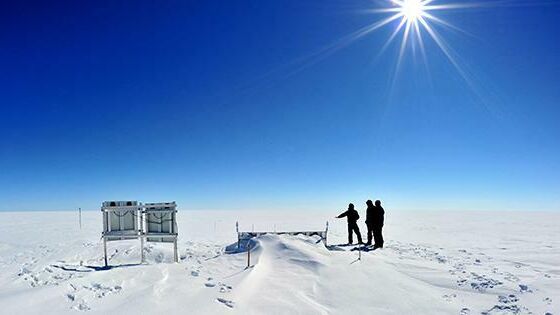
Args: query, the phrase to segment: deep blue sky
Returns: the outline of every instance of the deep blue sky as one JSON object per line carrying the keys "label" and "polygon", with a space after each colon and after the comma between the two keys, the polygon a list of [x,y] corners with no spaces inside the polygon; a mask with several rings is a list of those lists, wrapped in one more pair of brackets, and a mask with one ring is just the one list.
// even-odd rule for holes
{"label": "deep blue sky", "polygon": [[331,54],[314,55],[318,50],[383,16],[360,12],[373,6],[371,1],[325,0],[240,1],[73,1],[3,1],[0,13],[0,117],[0,210],[45,210],[96,209],[104,199],[137,199],[143,201],[176,200],[182,209],[323,209],[336,212],[352,201],[361,207],[366,198],[380,198],[389,209],[498,210],[560,210],[560,48],[559,5],[517,6],[438,12],[438,16],[469,32],[472,36],[437,28],[458,54],[475,87],[468,86],[432,40],[426,42],[429,76],[421,61],[408,50],[394,84],[392,80],[399,44],[393,44],[381,57],[374,58],[397,24],[391,24]]}

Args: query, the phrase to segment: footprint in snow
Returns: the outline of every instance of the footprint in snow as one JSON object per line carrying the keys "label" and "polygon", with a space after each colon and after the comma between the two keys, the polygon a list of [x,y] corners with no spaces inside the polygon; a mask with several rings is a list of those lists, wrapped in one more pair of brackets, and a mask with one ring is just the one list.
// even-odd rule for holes
{"label": "footprint in snow", "polygon": [[507,296],[500,295],[499,297],[498,295],[498,301],[501,303],[505,304],[509,304],[514,303],[519,301],[519,300],[515,295],[511,294]]}
{"label": "footprint in snow", "polygon": [[219,283],[220,289],[219,287],[219,292],[222,293],[226,293],[231,291],[232,290],[232,286],[222,283]]}
{"label": "footprint in snow", "polygon": [[490,309],[487,311],[481,312],[482,315],[501,314],[519,314],[522,312],[522,308],[517,305],[513,304],[515,305],[495,305]]}
{"label": "footprint in snow", "polygon": [[459,314],[462,315],[469,315],[471,313],[469,308],[465,308],[461,309],[461,310]]}
{"label": "footprint in snow", "polygon": [[216,301],[223,304],[224,305],[230,308],[233,308],[234,307],[234,303],[233,301],[221,298],[217,298]]}
{"label": "footprint in snow", "polygon": [[525,293],[529,293],[533,292],[527,285],[523,284],[519,284],[520,292]]}
{"label": "footprint in snow", "polygon": [[75,309],[81,311],[89,311],[90,309],[89,305],[83,301],[80,302],[80,303],[74,306],[73,305],[73,309]]}
{"label": "footprint in snow", "polygon": [[73,302],[75,299],[75,295],[70,293],[67,293],[66,296],[69,301]]}
{"label": "footprint in snow", "polygon": [[471,284],[471,288],[479,291],[482,292],[486,291],[487,289],[491,289],[497,286],[499,286],[503,284],[502,282],[496,279],[491,278],[485,275],[481,275],[473,272],[471,272],[471,277],[472,279]]}
{"label": "footprint in snow", "polygon": [[207,280],[207,282],[205,284],[206,287],[215,287],[216,285],[217,284],[212,281],[213,279],[212,277],[208,277]]}
{"label": "footprint in snow", "polygon": [[161,253],[159,253],[155,258],[156,263],[162,263],[164,260],[164,255]]}
{"label": "footprint in snow", "polygon": [[91,286],[82,286],[82,289],[83,288],[90,291],[98,298],[102,298],[110,294],[115,294],[119,293],[122,289],[123,288],[119,285],[113,286],[105,286],[99,283],[92,283]]}
{"label": "footprint in snow", "polygon": [[503,295],[498,296],[498,300],[499,304],[495,305],[490,309],[481,313],[482,315],[501,314],[519,314],[528,311],[527,308],[520,306],[516,304],[519,300],[515,295],[511,294],[503,297]]}

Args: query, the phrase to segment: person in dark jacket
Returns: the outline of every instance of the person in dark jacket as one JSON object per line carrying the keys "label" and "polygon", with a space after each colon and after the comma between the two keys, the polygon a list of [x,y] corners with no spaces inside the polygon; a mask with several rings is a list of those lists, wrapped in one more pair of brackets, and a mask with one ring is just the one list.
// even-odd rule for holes
{"label": "person in dark jacket", "polygon": [[374,224],[375,208],[372,201],[367,199],[366,203],[367,207],[366,212],[366,221],[365,221],[367,228],[367,241],[366,245],[371,245],[373,236]]}
{"label": "person in dark jacket", "polygon": [[336,217],[339,218],[347,217],[348,229],[348,243],[351,244],[353,243],[353,232],[355,232],[357,236],[358,242],[360,244],[362,244],[362,240],[358,225],[357,224],[357,220],[359,219],[359,215],[358,213],[354,208],[354,206],[351,202],[348,207],[348,210]]}
{"label": "person in dark jacket", "polygon": [[367,207],[366,214],[366,223],[368,230],[368,240],[366,245],[371,245],[372,239],[372,235],[374,240],[374,249],[378,248],[382,248],[384,243],[382,234],[382,230],[384,223],[384,210],[381,206],[380,200],[376,200],[374,205],[370,199],[366,203]]}

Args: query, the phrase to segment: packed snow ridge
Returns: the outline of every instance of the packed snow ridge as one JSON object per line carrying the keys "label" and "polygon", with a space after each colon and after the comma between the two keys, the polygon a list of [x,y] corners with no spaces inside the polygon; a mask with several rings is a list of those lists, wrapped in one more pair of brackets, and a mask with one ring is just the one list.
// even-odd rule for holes
{"label": "packed snow ridge", "polygon": [[[353,314],[358,313],[371,314],[559,314],[557,297],[560,292],[560,236],[556,224],[560,215],[551,213],[455,213],[389,214],[386,223],[386,247],[362,253],[342,244],[346,235],[345,222],[332,221],[327,247],[318,237],[267,234],[237,246],[234,221],[245,222],[261,230],[276,228],[286,230],[320,228],[330,213],[279,214],[179,211],[179,263],[173,263],[173,250],[169,244],[149,244],[145,246],[146,263],[140,264],[139,241],[110,242],[109,246],[110,268],[104,270],[99,212],[86,212],[82,231],[78,228],[76,215],[68,212],[0,213],[0,308],[3,314],[64,314],[73,313],[104,314],[116,312],[130,314]],[[251,262],[247,266],[249,249]]]}

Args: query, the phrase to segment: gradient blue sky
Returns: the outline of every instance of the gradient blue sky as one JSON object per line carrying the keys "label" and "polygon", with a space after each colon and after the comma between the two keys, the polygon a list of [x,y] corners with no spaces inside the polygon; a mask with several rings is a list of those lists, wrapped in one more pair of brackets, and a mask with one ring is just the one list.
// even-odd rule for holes
{"label": "gradient blue sky", "polygon": [[485,210],[560,210],[560,46],[559,5],[510,6],[440,12],[439,16],[468,32],[473,36],[437,28],[459,55],[475,86],[469,86],[432,41],[426,41],[429,74],[421,61],[409,49],[393,85],[392,80],[399,47],[395,43],[376,60],[375,56],[396,26],[396,22],[331,54],[312,55],[326,45],[383,17],[361,11],[375,6],[369,1],[327,0],[237,1],[5,1],[0,12],[0,117],[0,210],[46,210],[97,209],[103,200],[177,201],[182,209],[324,209],[335,213],[351,201],[360,206],[367,198],[381,198],[388,209]]}

